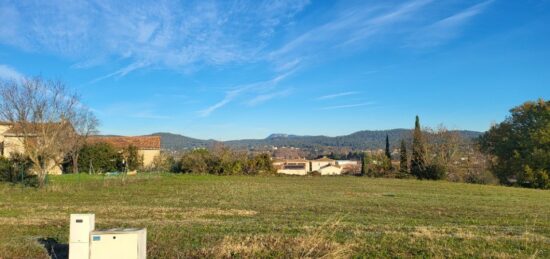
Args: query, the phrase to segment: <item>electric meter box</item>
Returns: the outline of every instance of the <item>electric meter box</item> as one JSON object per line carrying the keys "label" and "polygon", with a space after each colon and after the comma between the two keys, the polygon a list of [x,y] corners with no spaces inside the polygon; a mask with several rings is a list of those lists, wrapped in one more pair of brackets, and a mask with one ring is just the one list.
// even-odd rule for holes
{"label": "electric meter box", "polygon": [[89,233],[95,229],[95,214],[71,214],[70,219],[70,238],[69,243],[89,243]]}
{"label": "electric meter box", "polygon": [[92,231],[95,229],[95,214],[71,214],[70,219],[70,225],[69,248],[69,259],[89,259],[90,233]]}
{"label": "electric meter box", "polygon": [[97,231],[92,231],[89,236],[90,238],[90,258],[93,259],[146,259],[146,228],[142,229],[113,229]]}

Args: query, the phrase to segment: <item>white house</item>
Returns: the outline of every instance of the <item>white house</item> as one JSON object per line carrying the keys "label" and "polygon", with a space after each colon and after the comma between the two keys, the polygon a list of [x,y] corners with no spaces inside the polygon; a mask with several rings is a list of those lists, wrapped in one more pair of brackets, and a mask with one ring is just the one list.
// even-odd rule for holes
{"label": "white house", "polygon": [[317,170],[321,175],[338,175],[342,174],[342,170],[343,168],[341,166],[329,164]]}
{"label": "white house", "polygon": [[322,158],[310,161],[311,167],[311,171],[317,171],[321,168],[330,165],[336,165],[336,160],[330,159],[326,157],[324,157]]}
{"label": "white house", "polygon": [[312,160],[299,159],[295,159],[285,160],[285,159],[273,161],[273,166],[277,169],[277,173],[285,174],[290,175],[307,175],[308,173],[317,172],[323,175],[339,175],[358,165],[357,161],[345,160],[340,160],[342,164],[335,160],[324,157],[323,158]]}
{"label": "white house", "polygon": [[291,160],[277,161],[273,163],[278,173],[290,175],[307,175],[308,172],[310,172],[310,167],[309,162],[308,160],[298,159],[295,159]]}
{"label": "white house", "polygon": [[344,166],[354,166],[358,165],[358,161],[350,160],[337,160],[336,163],[337,165]]}

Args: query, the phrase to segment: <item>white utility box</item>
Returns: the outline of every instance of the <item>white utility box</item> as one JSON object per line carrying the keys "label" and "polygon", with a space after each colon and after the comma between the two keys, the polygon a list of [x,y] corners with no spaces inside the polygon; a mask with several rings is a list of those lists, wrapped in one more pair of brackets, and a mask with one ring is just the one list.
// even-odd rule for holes
{"label": "white utility box", "polygon": [[69,255],[69,259],[146,259],[146,229],[121,229],[95,230],[95,214],[71,214],[70,220]]}
{"label": "white utility box", "polygon": [[95,214],[71,214],[70,219],[70,227],[69,250],[69,259],[89,259],[90,233],[95,229]]}
{"label": "white utility box", "polygon": [[146,229],[109,229],[111,230],[92,231],[90,234],[90,259],[146,259]]}

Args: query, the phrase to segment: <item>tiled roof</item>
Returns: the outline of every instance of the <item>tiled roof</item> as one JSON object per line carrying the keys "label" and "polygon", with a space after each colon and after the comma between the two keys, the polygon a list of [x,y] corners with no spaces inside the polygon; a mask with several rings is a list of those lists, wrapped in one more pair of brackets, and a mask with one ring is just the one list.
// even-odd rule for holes
{"label": "tiled roof", "polygon": [[87,142],[91,144],[100,143],[106,143],[110,144],[116,148],[125,148],[129,146],[134,146],[140,149],[161,149],[161,136],[137,136],[133,137],[117,136],[108,136],[110,137],[102,136],[92,136],[87,139]]}
{"label": "tiled roof", "polygon": [[[6,123],[0,123],[0,125],[7,125],[12,126],[8,130],[4,132],[4,135],[9,136],[20,136],[24,134],[23,132],[26,131],[26,134],[31,135],[29,136],[37,135],[44,131],[59,130],[65,125],[59,122],[45,123],[17,123],[13,124],[5,122]],[[64,127],[66,129],[72,129]]]}
{"label": "tiled roof", "polygon": [[323,161],[330,162],[335,161],[335,160],[325,157],[322,158],[314,160],[315,161]]}
{"label": "tiled roof", "polygon": [[286,159],[288,160],[284,160],[283,162],[288,163],[300,163],[309,162],[309,160],[301,159]]}

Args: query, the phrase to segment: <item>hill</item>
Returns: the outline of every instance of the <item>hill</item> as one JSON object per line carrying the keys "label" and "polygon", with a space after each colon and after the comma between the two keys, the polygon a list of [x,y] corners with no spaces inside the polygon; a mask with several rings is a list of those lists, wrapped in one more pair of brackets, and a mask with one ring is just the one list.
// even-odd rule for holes
{"label": "hill", "polygon": [[[307,149],[322,147],[346,147],[354,149],[377,149],[385,147],[385,137],[388,135],[391,147],[398,147],[400,139],[410,139],[410,129],[392,129],[390,130],[378,130],[372,131],[368,130],[360,131],[347,135],[334,137],[324,136],[304,136],[284,134],[272,134],[264,139],[250,139],[234,140],[221,142],[230,147],[251,149],[256,148],[264,148],[274,146],[278,147],[289,146]],[[169,133],[155,133],[151,135],[162,136],[162,141],[161,145],[163,149],[176,150],[182,150],[200,147],[208,147],[217,141],[213,140],[203,140],[191,138],[181,135]],[[470,139],[478,137],[482,133],[474,131],[461,130],[457,132],[466,138]]]}
{"label": "hill", "polygon": [[161,136],[161,148],[171,150],[179,150],[190,149],[194,148],[207,147],[211,145],[216,141],[212,140],[204,140],[192,138],[177,134],[161,132],[159,133],[155,133],[150,135],[157,136]]}

